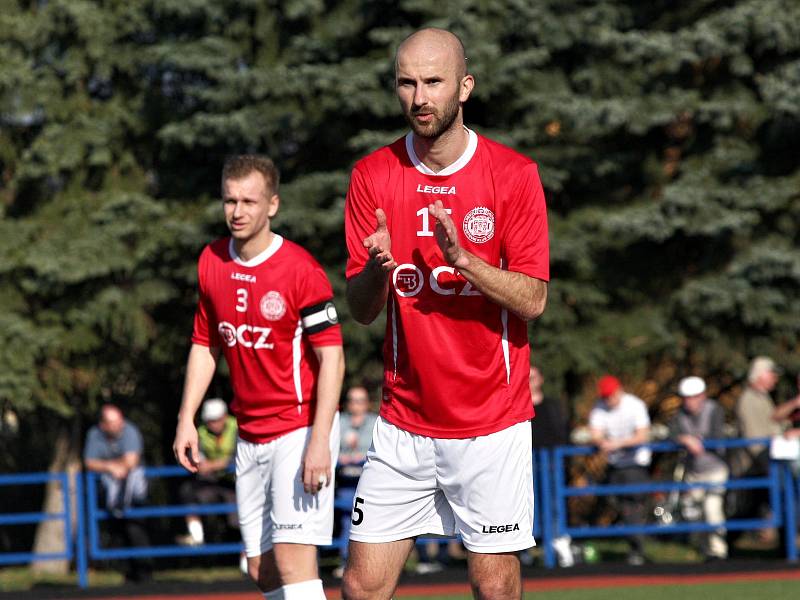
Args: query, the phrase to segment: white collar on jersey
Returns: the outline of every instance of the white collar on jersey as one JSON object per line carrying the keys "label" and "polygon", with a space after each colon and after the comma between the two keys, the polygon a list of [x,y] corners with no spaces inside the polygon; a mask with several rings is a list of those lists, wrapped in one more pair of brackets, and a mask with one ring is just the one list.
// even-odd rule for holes
{"label": "white collar on jersey", "polygon": [[278,234],[274,234],[270,245],[262,252],[250,260],[243,260],[237,253],[234,246],[233,238],[230,239],[229,244],[229,254],[233,261],[242,266],[249,267],[254,267],[260,265],[274,255],[282,245],[284,239]]}
{"label": "white collar on jersey", "polygon": [[413,147],[413,132],[409,132],[405,139],[406,150],[412,163],[418,171],[424,174],[432,176],[445,176],[453,174],[468,164],[477,149],[478,138],[476,133],[466,127],[463,128],[468,132],[468,144],[466,149],[462,155],[454,162],[439,172],[435,172],[420,161]]}

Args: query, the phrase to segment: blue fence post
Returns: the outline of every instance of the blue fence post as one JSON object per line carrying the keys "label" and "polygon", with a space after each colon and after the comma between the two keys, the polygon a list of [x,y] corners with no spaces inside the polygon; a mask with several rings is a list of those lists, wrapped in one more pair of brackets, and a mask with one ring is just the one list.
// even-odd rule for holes
{"label": "blue fence post", "polygon": [[99,528],[97,514],[97,501],[96,474],[93,472],[86,472],[87,515],[89,534],[89,553],[92,558],[96,557],[99,552]]}
{"label": "blue fence post", "polygon": [[771,460],[769,464],[769,469],[768,474],[770,483],[769,490],[770,506],[772,510],[772,516],[773,526],[778,528],[784,525],[785,521],[785,517],[783,505],[783,496],[781,487],[782,479],[782,470],[781,466],[777,461]]}
{"label": "blue fence post", "polygon": [[542,542],[544,546],[545,567],[552,568],[555,564],[552,542],[553,538],[552,502],[551,465],[550,452],[548,448],[543,448],[540,452],[539,470],[541,479],[542,525]]}
{"label": "blue fence post", "polygon": [[77,522],[76,525],[76,565],[79,587],[86,589],[88,586],[88,566],[86,542],[85,517],[84,489],[83,480],[84,476],[82,471],[78,471],[75,475],[76,505]]}
{"label": "blue fence post", "polygon": [[784,503],[785,517],[784,517],[786,545],[786,552],[787,560],[793,562],[797,562],[796,527],[796,504],[794,478],[790,463],[786,462],[783,466],[782,472],[783,476]]}
{"label": "blue fence post", "polygon": [[64,516],[64,533],[65,555],[68,562],[73,558],[72,528],[71,517],[71,508],[72,506],[69,474],[66,472],[61,472],[58,477],[62,491],[62,508]]}
{"label": "blue fence post", "polygon": [[552,483],[552,490],[550,494],[553,504],[555,519],[553,523],[551,520],[551,534],[545,549],[545,566],[548,568],[554,568],[556,564],[555,550],[553,546],[553,541],[563,534],[563,532],[566,527],[566,511],[564,489],[565,484],[563,474],[564,447],[558,446],[553,450],[552,465],[549,469],[549,474],[548,481]]}

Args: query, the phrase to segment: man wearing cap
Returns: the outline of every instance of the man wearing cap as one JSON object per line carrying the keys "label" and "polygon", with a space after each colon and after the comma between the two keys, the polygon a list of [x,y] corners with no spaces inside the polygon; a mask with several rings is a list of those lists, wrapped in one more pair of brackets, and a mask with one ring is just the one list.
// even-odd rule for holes
{"label": "man wearing cap", "polygon": [[[702,489],[693,489],[683,496],[684,501],[702,506],[703,517],[708,524],[716,524],[723,523],[725,519],[724,508],[724,485],[728,478],[729,469],[722,456],[721,450],[707,450],[704,446],[704,440],[723,438],[724,412],[722,408],[715,400],[707,398],[705,381],[699,377],[692,376],[681,379],[678,386],[678,392],[683,401],[682,407],[670,423],[671,438],[686,448],[687,452],[684,480],[688,483],[713,483],[720,484],[720,488]],[[727,558],[727,544],[725,540],[725,530],[721,528],[703,535],[702,550],[707,560],[718,560]]]}
{"label": "man wearing cap", "polygon": [[[598,401],[589,416],[589,425],[593,442],[607,457],[607,483],[614,485],[648,483],[651,452],[648,448],[638,447],[650,440],[650,420],[645,403],[639,398],[625,391],[617,378],[611,375],[605,375],[598,382]],[[621,495],[617,499],[622,521],[628,525],[642,525],[645,521],[645,512],[640,494]],[[643,544],[643,535],[633,535],[628,538],[631,549],[627,559],[629,564],[639,565],[644,563]]]}
{"label": "man wearing cap", "polygon": [[[212,398],[204,402],[201,409],[201,418],[203,422],[198,429],[198,442],[200,457],[197,467],[197,478],[186,481],[181,487],[180,492],[182,503],[190,504],[235,503],[235,486],[232,474],[229,469],[236,450],[237,428],[235,417],[229,414],[226,403],[221,398]],[[199,545],[205,542],[203,523],[198,515],[187,515],[186,520],[188,533],[177,538],[178,543],[185,545]],[[231,527],[238,528],[237,514],[234,512],[228,515],[228,522]]]}

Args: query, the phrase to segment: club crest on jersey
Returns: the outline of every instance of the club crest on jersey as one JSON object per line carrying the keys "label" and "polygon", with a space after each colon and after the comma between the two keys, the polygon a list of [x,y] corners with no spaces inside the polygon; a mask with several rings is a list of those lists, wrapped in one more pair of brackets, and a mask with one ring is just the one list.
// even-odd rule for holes
{"label": "club crest on jersey", "polygon": [[474,243],[484,243],[492,239],[494,235],[494,215],[488,208],[479,206],[473,209],[464,217],[463,224],[463,230],[467,238]]}
{"label": "club crest on jersey", "polygon": [[286,304],[280,293],[276,291],[270,291],[263,296],[260,302],[260,309],[261,313],[267,320],[276,321],[282,318],[286,312]]}

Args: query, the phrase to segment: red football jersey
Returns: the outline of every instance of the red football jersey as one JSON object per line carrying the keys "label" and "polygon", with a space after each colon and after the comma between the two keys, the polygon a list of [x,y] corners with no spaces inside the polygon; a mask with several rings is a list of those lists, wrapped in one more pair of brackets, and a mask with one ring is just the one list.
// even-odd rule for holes
{"label": "red football jersey", "polygon": [[316,401],[316,383],[319,366],[312,347],[342,345],[341,331],[333,301],[332,289],[324,271],[309,253],[296,244],[275,235],[269,247],[257,257],[246,262],[237,256],[231,238],[220,239],[206,246],[198,261],[199,301],[194,321],[193,343],[214,347],[221,347],[229,368],[234,397],[231,408],[237,419],[240,437],[250,442],[262,443],[313,423]]}
{"label": "red football jersey", "polygon": [[463,438],[492,433],[534,416],[529,388],[529,348],[526,322],[487,299],[445,262],[434,236],[435,220],[428,213],[428,204],[440,199],[459,230],[459,240],[463,247],[493,266],[519,272],[541,280],[549,281],[549,248],[545,201],[535,162],[498,143],[469,131],[469,145],[459,161],[436,174],[421,163],[414,152],[411,134],[367,156],[354,166],[347,198],[345,220],[348,253],[347,278],[359,274],[369,257],[362,241],[376,230],[375,208],[384,209],[392,242],[391,251],[399,266],[391,274],[384,351],[384,388],[381,415],[397,426],[414,433],[441,438]]}

